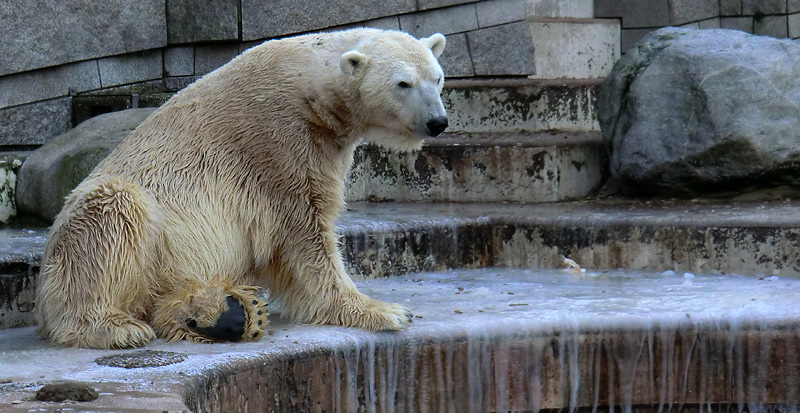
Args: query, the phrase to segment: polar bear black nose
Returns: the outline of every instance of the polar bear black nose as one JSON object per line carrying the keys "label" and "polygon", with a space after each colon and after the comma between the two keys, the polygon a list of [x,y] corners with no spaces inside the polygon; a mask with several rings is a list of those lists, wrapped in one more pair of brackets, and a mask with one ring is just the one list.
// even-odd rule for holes
{"label": "polar bear black nose", "polygon": [[446,129],[448,125],[448,121],[446,117],[442,116],[443,117],[436,117],[429,120],[426,125],[429,131],[429,135],[433,137],[437,136],[441,133]]}

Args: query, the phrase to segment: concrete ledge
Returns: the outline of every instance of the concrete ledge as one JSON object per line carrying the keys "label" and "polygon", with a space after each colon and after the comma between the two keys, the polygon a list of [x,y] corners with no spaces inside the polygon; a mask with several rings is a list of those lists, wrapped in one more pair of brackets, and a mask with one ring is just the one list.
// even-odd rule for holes
{"label": "concrete ledge", "polygon": [[[515,204],[480,204],[350,203],[339,221],[343,254],[348,272],[353,275],[370,278],[450,268],[471,268],[492,266],[530,268],[560,268],[565,255],[587,268],[714,273],[735,273],[760,277],[799,277],[800,263],[800,202],[735,203],[671,202],[645,204],[632,201],[602,202],[601,201],[533,205]],[[31,324],[32,299],[36,284],[36,274],[46,238],[46,230],[2,229],[0,233],[0,259],[8,265],[0,267],[1,280],[9,293],[0,297],[0,328]]]}
{"label": "concrete ledge", "polygon": [[409,153],[401,153],[370,145],[360,147],[356,152],[346,188],[347,201],[452,202],[552,202],[581,199],[595,192],[606,179],[606,151],[598,132],[585,133],[495,134],[446,134],[435,139],[426,140],[422,150]]}

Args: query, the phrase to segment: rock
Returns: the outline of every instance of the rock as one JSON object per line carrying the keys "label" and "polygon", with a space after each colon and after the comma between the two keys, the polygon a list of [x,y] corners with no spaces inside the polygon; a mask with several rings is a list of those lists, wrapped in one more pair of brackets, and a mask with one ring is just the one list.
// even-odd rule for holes
{"label": "rock", "polygon": [[67,400],[71,400],[81,402],[94,400],[98,398],[98,392],[89,384],[77,382],[66,382],[62,383],[47,384],[36,392],[36,400],[42,401],[61,402]]}
{"label": "rock", "polygon": [[17,208],[19,215],[35,216],[51,223],[63,206],[65,198],[118,144],[124,138],[153,112],[155,108],[125,110],[102,115],[89,119],[70,131],[58,136],[30,154],[20,169],[16,191]]}
{"label": "rock", "polygon": [[660,194],[690,196],[727,191],[739,193],[745,190],[783,185],[800,186],[800,42],[749,35],[739,31],[666,28],[651,33],[619,60],[607,78],[598,100],[599,118],[605,142],[610,149],[611,172],[626,194]]}

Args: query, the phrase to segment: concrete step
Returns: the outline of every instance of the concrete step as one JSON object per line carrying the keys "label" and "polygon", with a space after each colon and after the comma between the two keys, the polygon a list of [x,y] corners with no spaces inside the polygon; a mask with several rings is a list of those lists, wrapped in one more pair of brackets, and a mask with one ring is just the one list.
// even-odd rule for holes
{"label": "concrete step", "polygon": [[[800,264],[800,201],[788,201],[756,203],[662,202],[649,203],[620,200],[545,204],[351,203],[339,220],[343,254],[349,274],[369,278],[451,268],[476,268],[492,266],[526,268],[561,268],[566,256],[589,270],[612,269],[738,274],[757,277],[799,277]],[[46,235],[46,230],[1,229],[0,234],[0,292],[0,329],[33,324],[33,293]]]}
{"label": "concrete step", "polygon": [[[428,202],[554,202],[582,199],[594,193],[607,178],[607,153],[599,133],[554,133],[479,133],[459,134],[447,133],[425,142],[422,150],[406,153],[389,150],[373,145],[362,145],[355,152],[353,165],[348,176],[345,195],[348,202],[367,201]],[[15,192],[19,167],[27,156],[27,152],[16,152],[6,163],[0,155],[0,177],[6,181],[0,188],[0,224],[26,218],[16,217]]]}
{"label": "concrete step", "polygon": [[[421,152],[410,154],[391,153],[372,147],[362,147],[357,153],[347,195],[349,201],[380,200],[442,202],[551,202],[578,199],[591,193],[603,180],[607,162],[599,134],[596,105],[600,84],[599,80],[536,80],[512,78],[506,79],[448,80],[442,96],[449,113],[450,124],[446,137],[428,140]],[[13,193],[16,183],[16,173],[26,152],[0,153],[0,224],[8,223],[16,212]],[[105,100],[130,96],[103,96]]]}
{"label": "concrete step", "polygon": [[602,81],[597,79],[582,79],[540,80],[513,78],[499,79],[462,79],[448,80],[442,95],[450,123],[448,133],[510,133],[551,131],[568,132],[579,132],[600,131],[597,115],[597,99]]}
{"label": "concrete step", "polygon": [[[618,407],[623,411],[659,411],[676,406],[677,411],[735,411],[747,405],[749,411],[795,411],[798,407],[796,376],[800,363],[797,279],[762,280],[752,277],[647,273],[632,271],[573,273],[494,268],[425,273],[359,282],[359,289],[377,299],[404,304],[414,313],[414,321],[405,331],[373,333],[355,329],[286,324],[276,312],[270,316],[269,334],[258,342],[203,344],[153,342],[144,350],[95,350],[58,348],[36,337],[33,327],[0,331],[0,403],[4,411],[76,410],[83,411],[220,411],[382,411],[388,405],[400,412],[429,411],[604,411]],[[34,395],[41,386],[66,380],[81,382],[99,393],[97,400],[79,403],[36,402]]]}
{"label": "concrete step", "polygon": [[347,201],[454,202],[552,202],[581,199],[596,191],[606,178],[607,162],[606,151],[599,133],[559,133],[488,134],[448,134],[426,141],[422,150],[409,153],[391,151],[370,145],[360,147],[356,154],[346,189]]}

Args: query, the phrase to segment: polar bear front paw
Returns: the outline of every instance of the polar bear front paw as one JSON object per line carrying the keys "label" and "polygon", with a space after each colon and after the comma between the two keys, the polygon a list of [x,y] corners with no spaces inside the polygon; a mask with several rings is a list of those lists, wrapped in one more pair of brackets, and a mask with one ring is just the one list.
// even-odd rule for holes
{"label": "polar bear front paw", "polygon": [[227,281],[217,281],[205,285],[201,285],[185,290],[181,290],[170,296],[166,297],[158,304],[153,321],[161,337],[172,342],[184,339],[195,342],[244,341],[256,341],[264,335],[268,320],[267,303],[260,298],[260,288],[235,285]]}
{"label": "polar bear front paw", "polygon": [[352,318],[350,323],[345,323],[351,326],[373,331],[386,330],[401,330],[409,325],[412,321],[412,315],[410,311],[402,305],[383,302],[369,298],[365,298],[363,308],[352,310]]}
{"label": "polar bear front paw", "polygon": [[206,315],[195,317],[190,316],[185,321],[188,328],[196,334],[189,338],[198,341],[255,341],[262,337],[268,324],[268,318],[267,303],[257,297],[258,288],[254,287],[236,287],[227,290],[226,305],[213,321]]}
{"label": "polar bear front paw", "polygon": [[186,321],[188,328],[201,336],[208,338],[214,341],[238,341],[243,338],[247,324],[247,316],[241,303],[230,295],[226,299],[228,309],[221,313],[214,324],[210,326],[199,326],[197,320],[189,317]]}

